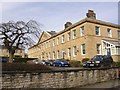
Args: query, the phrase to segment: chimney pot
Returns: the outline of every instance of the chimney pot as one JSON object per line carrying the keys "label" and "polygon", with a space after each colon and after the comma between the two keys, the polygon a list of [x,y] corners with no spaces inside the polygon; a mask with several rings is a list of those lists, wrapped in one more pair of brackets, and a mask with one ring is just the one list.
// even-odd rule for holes
{"label": "chimney pot", "polygon": [[65,25],[65,29],[73,24],[70,22],[66,22]]}
{"label": "chimney pot", "polygon": [[87,12],[86,15],[87,17],[92,19],[96,19],[96,15],[93,10],[88,10],[88,14]]}

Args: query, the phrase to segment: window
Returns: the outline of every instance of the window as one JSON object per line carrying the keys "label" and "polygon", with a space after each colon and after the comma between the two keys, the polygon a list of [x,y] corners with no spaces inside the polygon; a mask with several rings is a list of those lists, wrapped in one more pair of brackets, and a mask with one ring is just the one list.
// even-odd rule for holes
{"label": "window", "polygon": [[48,58],[50,61],[50,51],[48,54]]}
{"label": "window", "polygon": [[73,39],[77,38],[76,37],[76,30],[73,30]]}
{"label": "window", "polygon": [[[10,52],[8,51],[10,50],[6,50],[6,53]],[[21,49],[21,51],[22,51],[22,50]]]}
{"label": "window", "polygon": [[96,26],[95,28],[96,32],[96,35],[100,36],[100,27]]}
{"label": "window", "polygon": [[68,36],[68,40],[69,42],[71,38],[70,33],[69,31]]}
{"label": "window", "polygon": [[120,39],[120,31],[118,31],[118,39]]}
{"label": "window", "polygon": [[107,29],[108,37],[112,37],[112,33],[111,29]]}
{"label": "window", "polygon": [[64,43],[64,35],[62,35],[62,43]]}
{"label": "window", "polygon": [[53,46],[55,46],[55,39],[53,39]]}
{"label": "window", "polygon": [[48,60],[48,53],[46,53],[46,57]]}
{"label": "window", "polygon": [[81,36],[84,36],[84,27],[83,25],[80,29],[80,32]]}
{"label": "window", "polygon": [[101,54],[100,50],[101,52],[101,44],[97,44],[96,46],[97,50],[97,54]]}
{"label": "window", "polygon": [[81,45],[82,55],[86,54],[85,44],[83,44]]}
{"label": "window", "polygon": [[76,56],[77,54],[77,47],[75,46],[73,46],[73,56]]}
{"label": "window", "polygon": [[61,38],[57,37],[57,45],[60,44],[60,39]]}
{"label": "window", "polygon": [[20,53],[22,53],[22,50],[20,50]]}
{"label": "window", "polygon": [[49,48],[50,46],[50,40],[49,42]]}
{"label": "window", "polygon": [[53,51],[53,59],[55,59],[55,51]]}
{"label": "window", "polygon": [[57,59],[61,58],[60,57],[60,51],[58,49],[57,54]]}
{"label": "window", "polygon": [[65,56],[65,52],[66,51],[62,50],[62,57],[64,60]]}
{"label": "window", "polygon": [[[15,53],[18,53],[18,50],[15,50]],[[7,53],[7,50],[6,51]]]}
{"label": "window", "polygon": [[68,48],[68,57],[72,56],[71,55],[71,48]]}
{"label": "window", "polygon": [[48,46],[47,47],[48,43],[49,42],[46,42],[46,49]]}

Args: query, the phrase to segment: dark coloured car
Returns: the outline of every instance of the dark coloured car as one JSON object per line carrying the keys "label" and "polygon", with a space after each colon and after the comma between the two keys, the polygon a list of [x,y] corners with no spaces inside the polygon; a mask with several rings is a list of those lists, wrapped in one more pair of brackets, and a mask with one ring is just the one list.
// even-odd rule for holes
{"label": "dark coloured car", "polygon": [[0,62],[4,63],[8,62],[8,58],[4,57],[0,57]]}
{"label": "dark coloured car", "polygon": [[40,63],[39,64],[47,65],[52,66],[53,64],[53,60],[42,60],[38,62]]}
{"label": "dark coloured car", "polygon": [[69,67],[70,66],[69,62],[63,59],[58,59],[53,62],[53,66],[65,67]]}
{"label": "dark coloured car", "polygon": [[53,60],[46,60],[45,63],[46,65],[53,66]]}
{"label": "dark coloured car", "polygon": [[98,55],[94,56],[91,60],[86,62],[86,63],[83,64],[84,67],[111,67],[113,63],[113,60],[111,56],[109,55]]}
{"label": "dark coloured car", "polygon": [[90,61],[92,60],[85,62],[83,63],[83,67],[94,67],[95,66],[94,61]]}

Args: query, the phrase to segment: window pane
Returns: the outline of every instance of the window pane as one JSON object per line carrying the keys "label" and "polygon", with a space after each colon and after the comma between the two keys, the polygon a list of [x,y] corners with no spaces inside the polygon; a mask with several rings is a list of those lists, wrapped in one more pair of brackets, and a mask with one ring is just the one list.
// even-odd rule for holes
{"label": "window pane", "polygon": [[68,40],[69,42],[71,38],[70,35],[70,31],[68,34]]}
{"label": "window pane", "polygon": [[77,55],[77,49],[75,45],[73,48],[73,54],[74,56]]}
{"label": "window pane", "polygon": [[82,44],[82,54],[86,54],[85,45],[86,44]]}
{"label": "window pane", "polygon": [[107,29],[108,37],[111,37],[112,36],[111,29]]}
{"label": "window pane", "polygon": [[61,38],[57,37],[57,45],[60,44],[60,39]]}
{"label": "window pane", "polygon": [[80,29],[81,35],[82,36],[84,36],[84,27],[83,25]]}
{"label": "window pane", "polygon": [[100,29],[97,25],[95,28],[96,32],[96,35],[100,35]]}
{"label": "window pane", "polygon": [[73,39],[77,38],[76,37],[76,30],[73,30]]}
{"label": "window pane", "polygon": [[64,43],[64,35],[62,35],[62,43]]}
{"label": "window pane", "polygon": [[98,44],[97,45],[97,54],[100,54],[100,46],[102,45]]}
{"label": "window pane", "polygon": [[68,57],[72,56],[71,55],[71,50],[72,49],[68,48]]}

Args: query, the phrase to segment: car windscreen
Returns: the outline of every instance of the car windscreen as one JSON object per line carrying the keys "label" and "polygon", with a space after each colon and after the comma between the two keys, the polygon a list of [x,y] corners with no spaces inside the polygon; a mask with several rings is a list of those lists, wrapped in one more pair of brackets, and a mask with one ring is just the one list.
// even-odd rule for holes
{"label": "car windscreen", "polygon": [[101,56],[94,56],[93,59],[93,61],[102,61],[103,59],[103,57]]}

